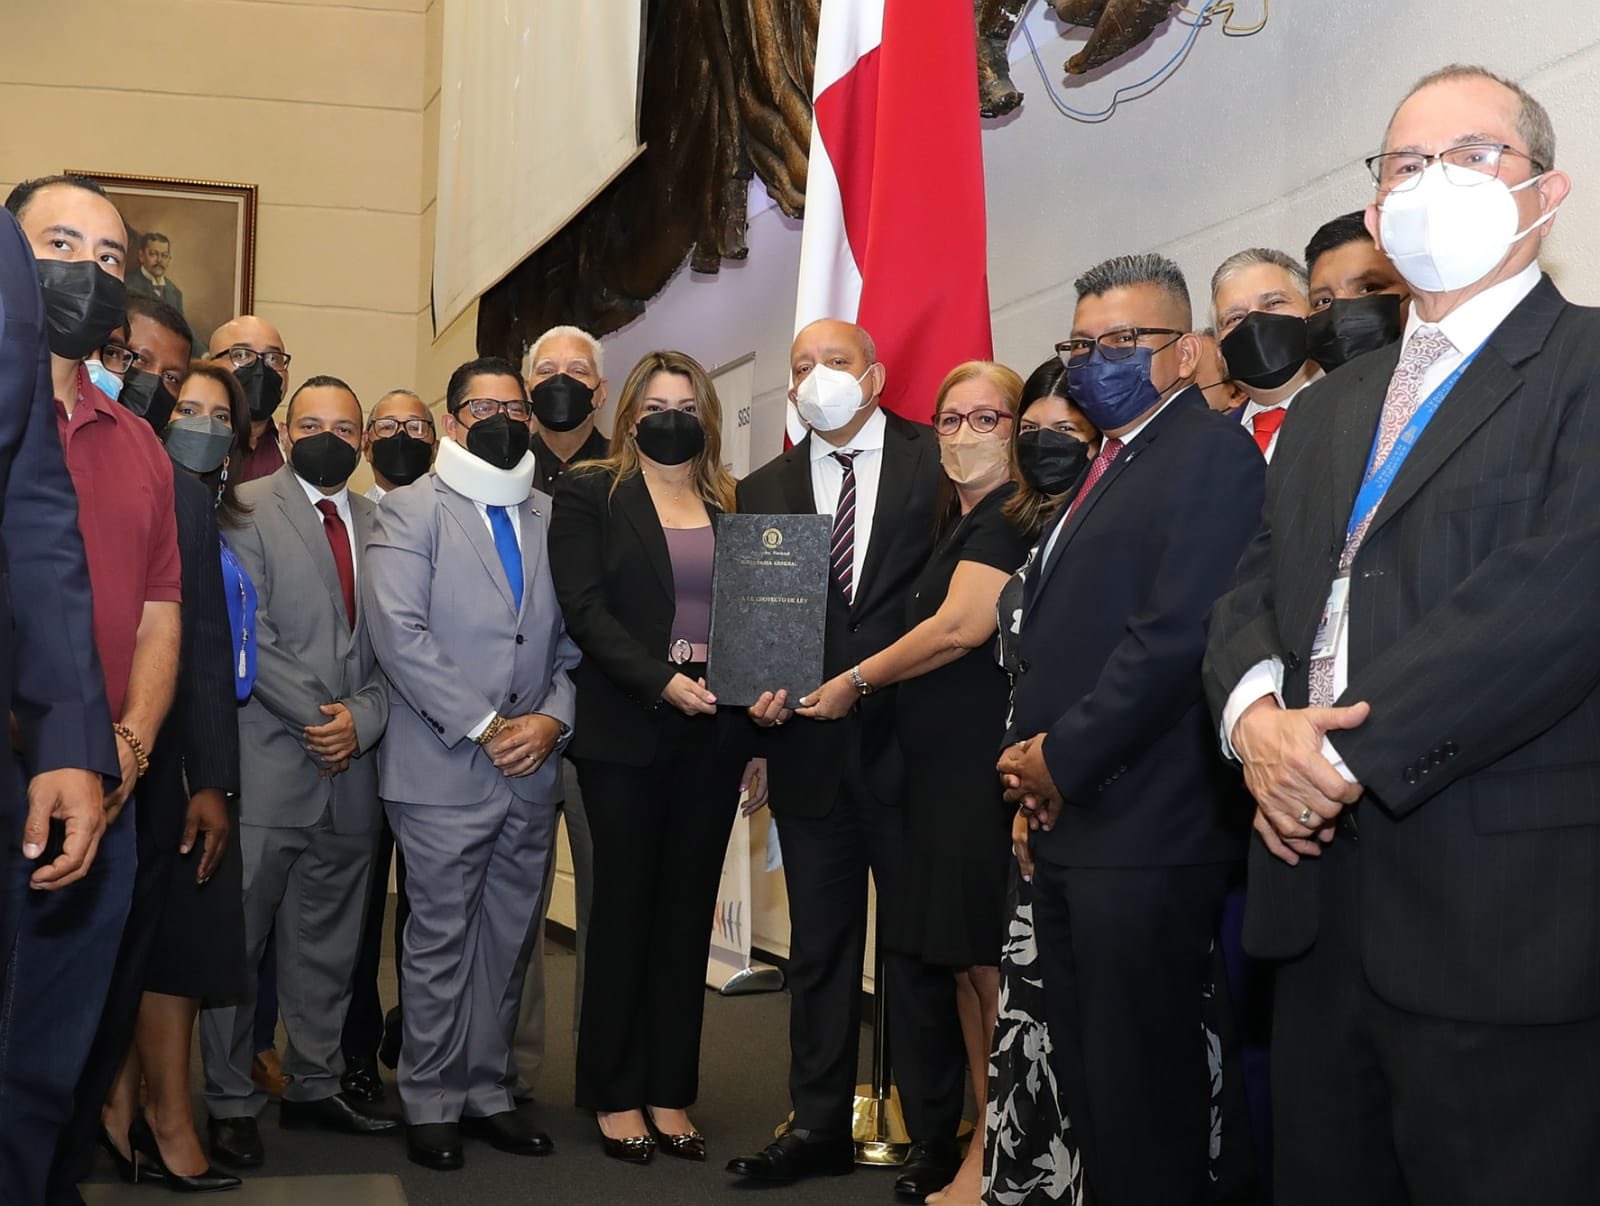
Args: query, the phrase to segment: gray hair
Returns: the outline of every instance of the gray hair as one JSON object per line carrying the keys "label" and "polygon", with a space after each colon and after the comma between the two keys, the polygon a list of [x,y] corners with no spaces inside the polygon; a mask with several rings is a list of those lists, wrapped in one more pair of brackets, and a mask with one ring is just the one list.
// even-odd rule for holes
{"label": "gray hair", "polygon": [[[1426,75],[1416,82],[1402,99],[1396,110],[1417,93],[1435,84],[1468,79],[1486,80],[1506,88],[1518,99],[1520,106],[1516,122],[1517,132],[1526,144],[1526,154],[1546,171],[1555,166],[1556,140],[1553,125],[1546,109],[1520,85],[1479,65],[1457,64],[1448,65]],[[1388,133],[1386,128],[1385,141],[1387,145]]]}
{"label": "gray hair", "polygon": [[421,404],[426,405],[423,398],[416,392],[407,388],[397,388],[386,391],[380,398],[380,403],[389,397],[398,395],[407,397]]}
{"label": "gray hair", "polygon": [[1213,300],[1213,315],[1215,319],[1215,296],[1225,282],[1247,268],[1263,264],[1279,267],[1289,274],[1302,294],[1309,295],[1309,275],[1304,265],[1287,253],[1272,248],[1256,247],[1242,250],[1229,256],[1217,267],[1211,279],[1211,296]]}
{"label": "gray hair", "polygon": [[1181,306],[1185,316],[1185,327],[1190,320],[1191,302],[1186,279],[1176,263],[1157,253],[1142,253],[1112,257],[1103,261],[1080,275],[1073,283],[1079,298],[1102,295],[1115,289],[1147,285],[1156,287]]}
{"label": "gray hair", "polygon": [[558,325],[545,331],[536,338],[525,352],[522,363],[522,374],[524,379],[530,378],[537,359],[537,353],[544,343],[554,338],[568,337],[582,340],[589,346],[597,377],[604,378],[603,351],[600,341],[590,333],[578,327],[570,325]]}

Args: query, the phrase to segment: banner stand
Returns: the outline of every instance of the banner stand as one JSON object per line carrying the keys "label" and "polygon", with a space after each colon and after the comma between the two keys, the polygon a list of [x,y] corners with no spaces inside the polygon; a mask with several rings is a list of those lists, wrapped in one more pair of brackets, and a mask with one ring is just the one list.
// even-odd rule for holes
{"label": "banner stand", "polygon": [[778,991],[785,986],[784,974],[779,968],[751,960],[753,906],[752,902],[750,856],[750,822],[743,809],[747,794],[741,791],[740,806],[735,818],[723,866],[713,922],[713,931],[705,978],[707,986],[726,996]]}

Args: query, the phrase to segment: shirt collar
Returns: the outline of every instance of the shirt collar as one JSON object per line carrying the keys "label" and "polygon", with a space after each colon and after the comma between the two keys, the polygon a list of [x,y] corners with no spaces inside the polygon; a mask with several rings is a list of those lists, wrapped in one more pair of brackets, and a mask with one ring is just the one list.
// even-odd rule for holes
{"label": "shirt collar", "polygon": [[[1118,437],[1123,447],[1128,447],[1171,403],[1194,386],[1187,386],[1173,392],[1163,403],[1144,420],[1131,430]],[[1103,437],[1107,439],[1114,437]]]}
{"label": "shirt collar", "polygon": [[308,499],[314,506],[325,499],[334,503],[337,510],[343,513],[349,510],[349,499],[348,486],[342,487],[336,494],[330,495],[324,494],[321,489],[310,483],[291,468],[291,472],[306,494]]}
{"label": "shirt collar", "polygon": [[844,447],[836,447],[813,432],[810,442],[810,461],[814,463],[836,452],[848,451],[861,452],[882,450],[885,442],[886,420],[880,405],[853,438]]}
{"label": "shirt collar", "polygon": [[93,421],[98,417],[103,416],[117,423],[123,415],[132,413],[107,395],[92,383],[85,365],[80,362],[76,376],[78,391],[77,403],[72,414],[68,415],[64,403],[59,399],[55,400],[61,416],[74,425]]}
{"label": "shirt collar", "polygon": [[145,269],[141,265],[139,269],[141,275],[155,287],[164,287],[166,283],[165,279],[159,280],[153,276]]}
{"label": "shirt collar", "polygon": [[[1541,279],[1542,269],[1536,260],[1515,276],[1499,283],[1463,303],[1435,324],[1459,353],[1466,354],[1480,347],[1517,306],[1531,293]],[[1408,341],[1416,330],[1424,324],[1413,302],[1408,317],[1403,339]]]}
{"label": "shirt collar", "polygon": [[1248,422],[1256,415],[1274,409],[1287,409],[1292,402],[1297,398],[1299,393],[1325,375],[1320,370],[1315,378],[1303,385],[1292,394],[1281,402],[1271,407],[1258,404],[1252,400],[1247,400],[1240,422]]}

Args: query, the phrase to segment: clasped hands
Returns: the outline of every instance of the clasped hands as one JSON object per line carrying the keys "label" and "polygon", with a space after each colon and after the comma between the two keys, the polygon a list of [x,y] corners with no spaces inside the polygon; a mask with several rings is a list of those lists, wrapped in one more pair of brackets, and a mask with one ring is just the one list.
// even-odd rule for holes
{"label": "clasped hands", "polygon": [[359,752],[359,743],[354,718],[345,704],[336,701],[319,707],[319,712],[332,719],[320,725],[303,727],[304,746],[314,759],[321,759],[323,764],[318,777],[330,778],[348,769],[350,759]]}
{"label": "clasped hands", "polygon": [[1367,718],[1371,709],[1365,701],[1341,707],[1285,709],[1270,694],[1256,701],[1241,715],[1229,737],[1243,765],[1246,785],[1257,803],[1254,826],[1270,853],[1289,865],[1297,865],[1301,857],[1318,857],[1322,846],[1333,840],[1335,821],[1347,806],[1355,803],[1363,793],[1363,786],[1346,780],[1323,754],[1323,739],[1328,732],[1358,728]]}
{"label": "clasped hands", "polygon": [[1051,830],[1062,808],[1062,796],[1054,782],[1044,758],[1043,747],[1044,733],[1006,747],[997,763],[1006,801],[1015,804],[1031,829]]}

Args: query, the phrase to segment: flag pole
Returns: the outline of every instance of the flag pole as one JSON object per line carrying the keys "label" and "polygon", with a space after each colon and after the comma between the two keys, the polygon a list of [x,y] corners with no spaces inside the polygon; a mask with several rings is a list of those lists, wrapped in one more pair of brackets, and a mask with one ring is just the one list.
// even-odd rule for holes
{"label": "flag pole", "polygon": [[887,1007],[888,989],[885,973],[885,960],[880,921],[874,959],[871,1081],[857,1086],[853,1105],[852,1126],[856,1164],[871,1166],[897,1166],[905,1163],[911,1144],[904,1122],[898,1095],[893,1084]]}

